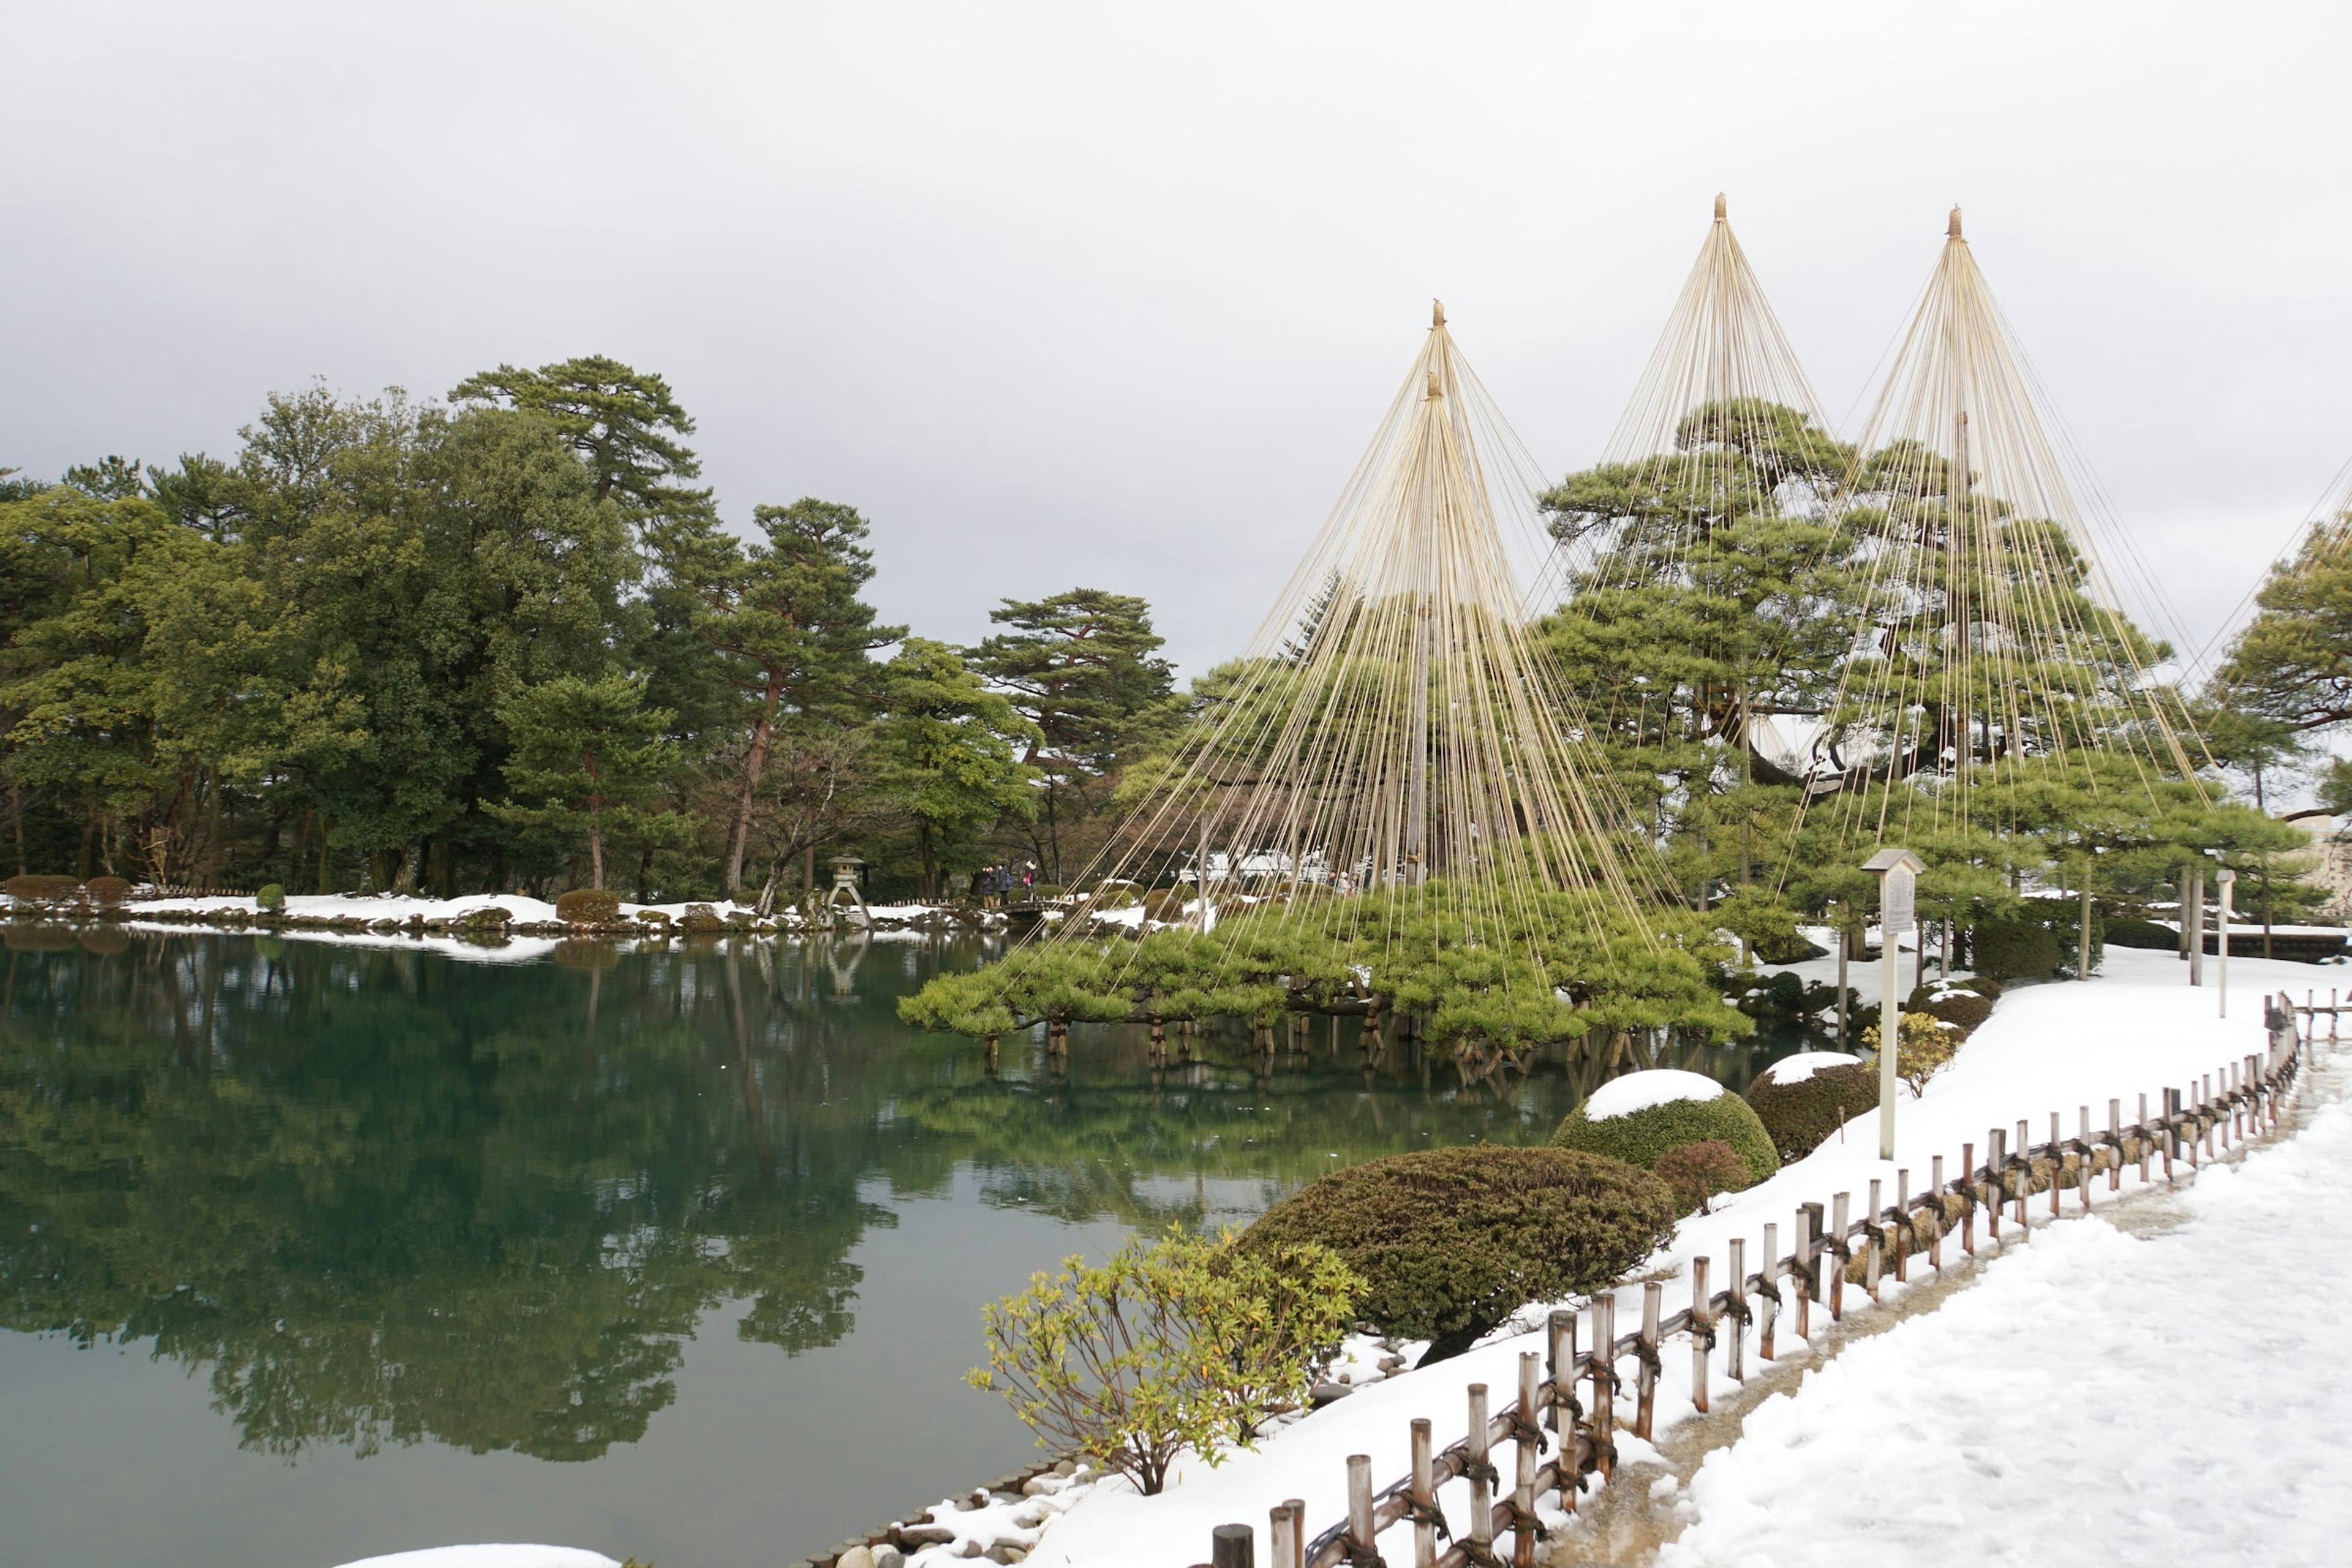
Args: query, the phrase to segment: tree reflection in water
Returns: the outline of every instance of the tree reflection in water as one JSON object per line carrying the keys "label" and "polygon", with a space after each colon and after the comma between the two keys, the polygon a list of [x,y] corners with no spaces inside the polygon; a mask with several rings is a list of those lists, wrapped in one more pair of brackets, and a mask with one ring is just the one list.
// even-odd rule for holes
{"label": "tree reflection in water", "polygon": [[[546,963],[466,963],[424,952],[207,934],[139,936],[10,925],[0,1011],[0,1327],[131,1343],[204,1373],[247,1447],[276,1454],[424,1441],[579,1461],[637,1439],[674,1397],[683,1348],[707,1313],[738,1302],[737,1332],[791,1355],[823,1350],[851,1331],[861,1271],[850,1258],[868,1227],[894,1224],[894,1203],[950,1194],[958,1170],[976,1169],[984,1201],[1143,1228],[1244,1218],[1317,1173],[1379,1153],[1466,1141],[1539,1142],[1604,1066],[1465,1086],[1393,1045],[1375,1065],[1336,1038],[1261,1061],[1243,1038],[1201,1040],[1192,1061],[1155,1068],[1139,1031],[1077,1033],[1066,1075],[1019,1051],[990,1076],[972,1047],[900,1028],[894,1002],[940,966],[976,961],[969,942],[819,944],[813,952],[722,942],[632,952],[567,942]],[[1689,1064],[1740,1083],[1752,1065],[1745,1048]],[[978,1331],[946,1297],[940,1332]]]}

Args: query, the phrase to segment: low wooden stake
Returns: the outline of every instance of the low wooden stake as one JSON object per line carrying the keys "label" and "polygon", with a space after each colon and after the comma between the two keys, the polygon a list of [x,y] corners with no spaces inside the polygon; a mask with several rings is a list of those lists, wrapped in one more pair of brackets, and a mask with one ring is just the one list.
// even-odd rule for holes
{"label": "low wooden stake", "polygon": [[1254,1568],[1255,1531],[1250,1525],[1238,1523],[1215,1526],[1213,1531],[1213,1568]]}
{"label": "low wooden stake", "polygon": [[1436,1532],[1433,1518],[1435,1497],[1433,1479],[1432,1422],[1427,1418],[1415,1418],[1411,1422],[1412,1499],[1416,1506],[1413,1536],[1414,1568],[1433,1568],[1436,1553]]}
{"label": "low wooden stake", "polygon": [[1468,1538],[1475,1547],[1491,1549],[1493,1499],[1488,1439],[1488,1384],[1475,1382],[1467,1387],[1468,1429],[1465,1440],[1466,1469],[1470,1484]]}
{"label": "low wooden stake", "polygon": [[1349,1540],[1356,1551],[1349,1554],[1360,1561],[1375,1553],[1374,1508],[1371,1461],[1368,1455],[1350,1455],[1346,1461]]}
{"label": "low wooden stake", "polygon": [[1692,1262],[1692,1301],[1690,1312],[1693,1366],[1692,1397],[1695,1410],[1702,1415],[1708,1411],[1709,1346],[1713,1321],[1709,1281],[1711,1260],[1702,1256]]}
{"label": "low wooden stake", "polygon": [[1534,1568],[1537,1539],[1532,1526],[1536,1505],[1536,1479],[1540,1462],[1538,1449],[1538,1433],[1533,1423],[1540,1400],[1541,1375],[1540,1358],[1535,1352],[1524,1352],[1518,1359],[1518,1395],[1520,1420],[1515,1438],[1515,1479],[1514,1500],[1517,1523],[1514,1530],[1514,1568]]}
{"label": "low wooden stake", "polygon": [[1662,1283],[1654,1280],[1644,1283],[1637,1383],[1637,1400],[1634,1434],[1646,1441],[1653,1436],[1656,1389],[1658,1384]]}
{"label": "low wooden stake", "polygon": [[1726,1352],[1726,1373],[1733,1382],[1745,1384],[1744,1373],[1748,1286],[1745,1238],[1732,1238],[1728,1244],[1728,1317],[1732,1332]]}
{"label": "low wooden stake", "polygon": [[1781,1305],[1777,1281],[1781,1278],[1777,1225],[1768,1224],[1763,1228],[1760,1279],[1767,1288],[1763,1295],[1762,1315],[1759,1333],[1759,1357],[1764,1363],[1775,1360],[1775,1333]]}

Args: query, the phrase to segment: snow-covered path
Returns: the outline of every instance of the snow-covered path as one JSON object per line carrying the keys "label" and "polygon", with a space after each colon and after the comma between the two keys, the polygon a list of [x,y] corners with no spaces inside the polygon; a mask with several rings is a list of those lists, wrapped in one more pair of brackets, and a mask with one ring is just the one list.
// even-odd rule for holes
{"label": "snow-covered path", "polygon": [[1706,1459],[1680,1507],[1696,1517],[1659,1559],[1662,1568],[1791,1568],[1875,1563],[1928,1565],[2070,1561],[2319,1565],[2352,1557],[2352,1366],[2342,1348],[2343,1302],[2352,1299],[2352,1103],[2319,1104],[2303,1133],[2202,1173],[2191,1188],[2155,1201],[2178,1227],[2133,1236],[2094,1215],[2042,1228],[1937,1309],[1857,1343],[1805,1379],[1800,1397],[1774,1396],[1748,1415],[1739,1440]]}

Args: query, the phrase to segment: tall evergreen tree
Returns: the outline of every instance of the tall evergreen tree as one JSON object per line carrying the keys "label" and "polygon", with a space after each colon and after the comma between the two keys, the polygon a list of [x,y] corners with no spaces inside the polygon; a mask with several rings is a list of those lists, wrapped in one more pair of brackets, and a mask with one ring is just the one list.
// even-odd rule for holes
{"label": "tall evergreen tree", "polygon": [[1095,786],[1172,717],[1173,668],[1157,651],[1165,642],[1152,628],[1149,605],[1144,599],[1081,586],[1036,601],[1005,600],[990,619],[1011,629],[985,639],[970,654],[974,668],[1004,692],[1034,731],[1022,761],[1037,771],[1043,788],[1041,858],[1053,883],[1064,880],[1065,834],[1106,803],[1109,792]]}

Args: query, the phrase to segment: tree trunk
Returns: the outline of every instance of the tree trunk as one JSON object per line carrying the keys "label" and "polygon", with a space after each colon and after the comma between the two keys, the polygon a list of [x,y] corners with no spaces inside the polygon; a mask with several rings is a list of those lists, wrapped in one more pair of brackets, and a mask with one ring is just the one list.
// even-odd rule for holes
{"label": "tree trunk", "polygon": [[331,894],[335,890],[331,884],[331,818],[322,811],[318,816],[319,854],[317,892],[321,895]]}
{"label": "tree trunk", "polygon": [[740,890],[743,861],[755,797],[772,743],[774,721],[782,693],[780,675],[771,670],[767,679],[761,715],[753,730],[730,834],[723,877],[723,890],[730,899]]}
{"label": "tree trunk", "polygon": [[592,816],[588,828],[592,888],[601,890],[604,887],[605,871],[604,840],[601,823]]}

